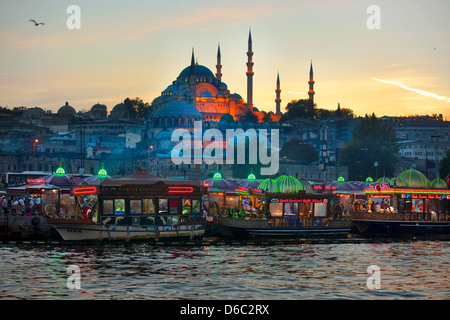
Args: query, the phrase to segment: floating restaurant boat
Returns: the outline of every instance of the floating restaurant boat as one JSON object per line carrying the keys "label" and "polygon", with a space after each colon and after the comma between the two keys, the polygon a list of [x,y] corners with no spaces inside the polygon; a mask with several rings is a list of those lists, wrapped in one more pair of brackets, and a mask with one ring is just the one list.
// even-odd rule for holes
{"label": "floating restaurant boat", "polygon": [[238,205],[217,207],[215,214],[215,224],[221,236],[239,238],[253,238],[262,237],[277,238],[332,237],[348,235],[351,227],[351,220],[335,216],[332,210],[332,202],[336,197],[332,194],[320,193],[315,194],[311,185],[305,179],[299,180],[291,176],[283,175],[275,179],[267,179],[262,181],[257,188],[241,186],[236,190],[239,196]]}
{"label": "floating restaurant boat", "polygon": [[47,183],[42,179],[34,179],[33,183],[27,183],[19,186],[8,188],[6,196],[23,197],[25,205],[13,205],[5,212],[0,214],[0,238],[7,240],[36,240],[59,239],[59,235],[48,223],[48,218],[45,212],[55,212],[61,210],[61,198],[66,199],[70,191]]}
{"label": "floating restaurant boat", "polygon": [[386,237],[404,236],[408,237],[425,236],[440,238],[450,238],[450,190],[444,180],[437,178],[431,182],[420,172],[414,169],[407,169],[394,179],[393,184],[386,179],[380,179],[376,182],[366,184],[365,192],[368,197],[368,207],[366,211],[352,212],[351,217],[353,225],[351,233],[366,236],[382,236]]}
{"label": "floating restaurant boat", "polygon": [[[24,201],[22,205],[16,205],[9,208],[7,213],[0,213],[0,238],[7,240],[61,240],[61,237],[49,222],[49,219],[60,218],[64,220],[77,218],[76,205],[72,189],[79,184],[87,180],[70,175],[66,175],[64,169],[60,166],[53,175],[45,175],[28,179],[26,183],[7,188],[6,195],[9,197],[13,196],[23,198]],[[103,170],[100,170],[97,179],[106,178],[101,176]]]}
{"label": "floating restaurant boat", "polygon": [[[205,230],[205,226],[202,216],[202,185],[194,181],[163,178],[151,175],[141,169],[129,176],[109,179],[101,182],[100,186],[84,186],[73,189],[73,193],[78,197],[77,204],[84,214],[76,219],[50,219],[49,223],[56,229],[64,240],[76,241],[81,240],[112,240],[153,239],[157,241],[161,239],[191,239],[203,236]],[[82,203],[87,196],[94,196],[98,198],[89,205]]]}

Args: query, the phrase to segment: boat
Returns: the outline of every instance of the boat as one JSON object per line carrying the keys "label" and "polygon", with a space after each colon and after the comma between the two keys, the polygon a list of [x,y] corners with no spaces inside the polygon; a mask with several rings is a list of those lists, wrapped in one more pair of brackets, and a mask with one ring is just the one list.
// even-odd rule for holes
{"label": "boat", "polygon": [[5,196],[8,197],[24,198],[22,204],[8,206],[0,215],[0,238],[4,240],[39,240],[60,239],[59,235],[48,222],[48,217],[46,212],[57,212],[61,207],[61,198],[65,198],[70,191],[48,183],[40,179],[33,179],[37,181],[13,187],[7,189]]}
{"label": "boat", "polygon": [[333,208],[338,208],[337,198],[334,194],[322,193],[314,193],[310,184],[305,180],[301,181],[291,176],[283,175],[275,179],[268,178],[264,180],[256,187],[248,187],[241,185],[235,190],[239,197],[237,206],[220,206],[209,203],[215,215],[214,222],[218,231],[221,236],[243,239],[250,238],[290,238],[294,239],[312,237],[347,237],[351,228],[351,220],[342,216],[342,212],[335,212]]}
{"label": "boat", "polygon": [[368,197],[368,203],[367,210],[351,212],[352,227],[351,234],[372,237],[428,237],[440,239],[450,239],[450,190],[444,180],[437,178],[430,182],[423,173],[414,169],[408,169],[392,180],[380,179],[376,182],[366,184],[365,192]]}
{"label": "boat", "polygon": [[[48,223],[53,226],[65,241],[116,240],[151,239],[157,241],[165,239],[195,239],[203,236],[205,229],[205,224],[202,215],[202,202],[203,188],[199,182],[177,179],[164,178],[148,174],[144,169],[140,168],[133,175],[104,180],[97,186],[81,186],[73,189],[73,193],[77,196],[77,206],[82,215],[75,219],[50,219]],[[96,196],[95,203],[83,201],[89,196]]]}

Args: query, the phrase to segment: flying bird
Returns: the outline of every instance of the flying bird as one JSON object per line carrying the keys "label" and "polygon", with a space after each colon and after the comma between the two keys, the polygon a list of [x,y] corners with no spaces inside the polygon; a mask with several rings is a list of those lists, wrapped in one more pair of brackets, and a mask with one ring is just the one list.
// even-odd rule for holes
{"label": "flying bird", "polygon": [[36,25],[34,26],[45,25],[45,23],[37,23],[35,20],[31,19],[29,21],[34,23]]}

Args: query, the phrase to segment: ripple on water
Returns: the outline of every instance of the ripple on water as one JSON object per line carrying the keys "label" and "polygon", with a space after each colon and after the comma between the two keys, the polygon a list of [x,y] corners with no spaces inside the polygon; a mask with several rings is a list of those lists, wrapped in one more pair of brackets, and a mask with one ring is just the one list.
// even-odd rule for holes
{"label": "ripple on water", "polygon": [[[436,241],[418,241],[371,244],[352,244],[348,243],[266,246],[215,246],[187,248],[183,247],[155,247],[144,244],[109,245],[99,246],[22,246],[4,245],[0,246],[2,278],[0,282],[0,293],[3,299],[226,299],[264,299],[268,300],[315,299],[446,299],[450,298],[449,285],[449,243]],[[77,264],[81,271],[81,290],[67,290],[67,266]],[[379,265],[381,274],[381,289],[369,290],[366,285],[369,265]]]}

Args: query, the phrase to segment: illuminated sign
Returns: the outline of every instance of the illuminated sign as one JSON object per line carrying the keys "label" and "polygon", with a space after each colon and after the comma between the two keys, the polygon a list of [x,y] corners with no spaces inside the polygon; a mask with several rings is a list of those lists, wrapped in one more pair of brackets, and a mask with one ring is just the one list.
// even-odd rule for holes
{"label": "illuminated sign", "polygon": [[168,188],[168,192],[171,193],[192,193],[193,191],[193,187],[189,186],[169,186]]}
{"label": "illuminated sign", "polygon": [[446,199],[450,200],[450,195],[429,194],[408,194],[404,193],[400,195],[402,199],[439,199],[443,200]]}
{"label": "illuminated sign", "polygon": [[97,187],[93,186],[88,186],[90,187],[84,187],[74,188],[73,190],[73,194],[76,195],[89,195],[96,194],[98,190]]}
{"label": "illuminated sign", "polygon": [[27,178],[27,183],[45,183],[45,180],[41,178]]}
{"label": "illuminated sign", "polygon": [[377,191],[381,191],[383,189],[390,189],[390,184],[388,183],[367,183],[366,185],[366,189],[376,189]]}
{"label": "illuminated sign", "polygon": [[264,191],[262,189],[258,188],[247,187],[243,186],[239,186],[238,192],[239,191],[248,192],[249,194],[258,193],[263,193]]}
{"label": "illuminated sign", "polygon": [[328,199],[314,199],[308,198],[306,199],[271,199],[271,202],[274,203],[328,203]]}

